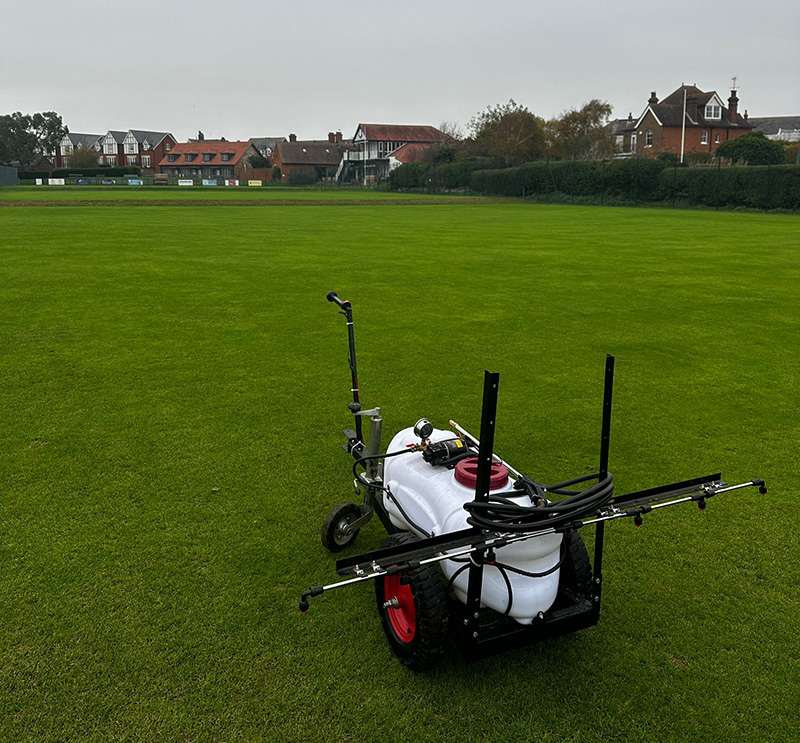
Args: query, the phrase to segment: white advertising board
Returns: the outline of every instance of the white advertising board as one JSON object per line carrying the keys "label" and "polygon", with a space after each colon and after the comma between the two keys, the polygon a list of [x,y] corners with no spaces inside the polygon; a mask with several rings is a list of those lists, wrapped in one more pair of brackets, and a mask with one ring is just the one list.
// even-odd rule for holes
{"label": "white advertising board", "polygon": [[178,185],[181,186],[193,186],[194,184],[193,180],[191,179],[179,179],[178,181]]}
{"label": "white advertising board", "polygon": [[65,179],[63,178],[48,178],[48,184],[51,185],[61,185],[61,186],[65,185]]}

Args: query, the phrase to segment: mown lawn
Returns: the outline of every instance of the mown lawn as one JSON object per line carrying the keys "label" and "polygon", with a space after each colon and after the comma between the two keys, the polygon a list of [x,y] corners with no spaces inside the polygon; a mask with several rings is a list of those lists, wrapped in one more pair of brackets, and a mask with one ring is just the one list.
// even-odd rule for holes
{"label": "mown lawn", "polygon": [[[800,220],[792,216],[499,204],[250,209],[243,207],[32,207],[0,210],[0,452],[0,739],[12,741],[156,740],[379,741],[788,741],[800,722],[797,488],[800,388]],[[330,506],[351,497],[349,460],[339,447],[342,428],[351,426],[345,328],[325,295],[331,288],[353,301],[364,404],[382,406],[387,433],[427,416],[440,427],[451,417],[477,431],[483,368],[501,372],[497,450],[515,466],[546,482],[596,469],[604,354],[618,357],[611,464],[619,492],[721,470],[731,483],[762,476],[771,488],[766,498],[752,490],[713,499],[704,513],[689,505],[649,515],[640,530],[621,522],[607,528],[602,622],[593,629],[469,666],[453,653],[432,674],[415,676],[392,658],[377,619],[371,585],[316,598],[305,617],[295,608],[302,589],[335,579],[333,559],[319,544],[318,530]],[[364,529],[350,554],[379,545],[382,531],[376,521]]]}
{"label": "mown lawn", "polygon": [[[93,202],[97,203],[132,202],[146,204],[159,201],[180,202],[229,202],[270,203],[291,202],[310,203],[325,202],[340,203],[459,201],[464,198],[459,195],[435,195],[346,188],[248,187],[205,187],[97,186],[19,186],[0,188],[0,204],[35,203]],[[484,202],[491,199],[472,196],[468,200]]]}

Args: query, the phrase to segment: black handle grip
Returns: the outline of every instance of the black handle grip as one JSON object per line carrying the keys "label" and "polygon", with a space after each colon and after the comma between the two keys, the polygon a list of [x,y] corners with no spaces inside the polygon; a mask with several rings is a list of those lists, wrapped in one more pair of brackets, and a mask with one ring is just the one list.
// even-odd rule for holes
{"label": "black handle grip", "polygon": [[335,291],[330,291],[327,295],[327,299],[328,301],[336,303],[340,308],[345,309],[351,306],[349,300],[341,300]]}

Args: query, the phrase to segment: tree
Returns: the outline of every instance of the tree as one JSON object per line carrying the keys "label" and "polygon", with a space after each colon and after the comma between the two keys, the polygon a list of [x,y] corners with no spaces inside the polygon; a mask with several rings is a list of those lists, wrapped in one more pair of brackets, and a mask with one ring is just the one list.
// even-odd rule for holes
{"label": "tree", "polygon": [[722,143],[715,152],[715,158],[727,159],[734,163],[740,162],[747,165],[758,165],[781,164],[785,162],[785,154],[784,147],[778,142],[767,139],[763,132],[756,131]]}
{"label": "tree", "polygon": [[38,153],[47,153],[54,152],[58,144],[68,130],[63,124],[60,116],[53,112],[36,113],[31,115],[16,113],[0,116],[0,163],[18,162],[24,167],[30,167],[35,161]]}
{"label": "tree", "polygon": [[83,144],[79,144],[73,151],[69,158],[69,165],[70,169],[85,168],[94,168],[98,166],[99,152],[92,147],[87,147]]}
{"label": "tree", "polygon": [[559,118],[548,122],[547,128],[549,152],[553,158],[575,160],[599,159],[614,152],[613,142],[604,128],[612,112],[612,107],[607,103],[594,98],[579,110],[573,109],[566,112]]}
{"label": "tree", "polygon": [[545,151],[544,121],[510,98],[509,103],[489,106],[470,120],[468,126],[473,136],[475,154],[501,158],[508,164],[528,161],[541,158]]}
{"label": "tree", "polygon": [[269,159],[260,154],[249,156],[248,161],[254,168],[271,168],[271,163]]}

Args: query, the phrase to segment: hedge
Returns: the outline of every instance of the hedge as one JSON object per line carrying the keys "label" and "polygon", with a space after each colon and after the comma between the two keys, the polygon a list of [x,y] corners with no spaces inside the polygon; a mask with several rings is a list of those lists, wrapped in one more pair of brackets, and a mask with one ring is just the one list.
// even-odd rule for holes
{"label": "hedge", "polygon": [[625,160],[597,161],[578,161],[534,162],[515,168],[500,170],[482,170],[472,174],[470,185],[474,191],[509,196],[529,196],[557,192],[572,196],[599,196],[603,194],[636,200],[651,200],[658,191],[660,174],[668,166],[660,160],[639,158],[630,158]]}
{"label": "hedge", "polygon": [[410,190],[435,188],[437,190],[453,190],[469,187],[471,175],[478,170],[487,169],[498,169],[504,166],[502,159],[480,158],[467,158],[456,162],[436,164],[424,162],[403,164],[391,172],[389,178],[389,190]]}
{"label": "hedge", "polygon": [[779,165],[775,166],[752,166],[682,169],[671,168],[660,175],[659,199],[674,199],[698,205],[794,210],[800,208],[800,165]]}

